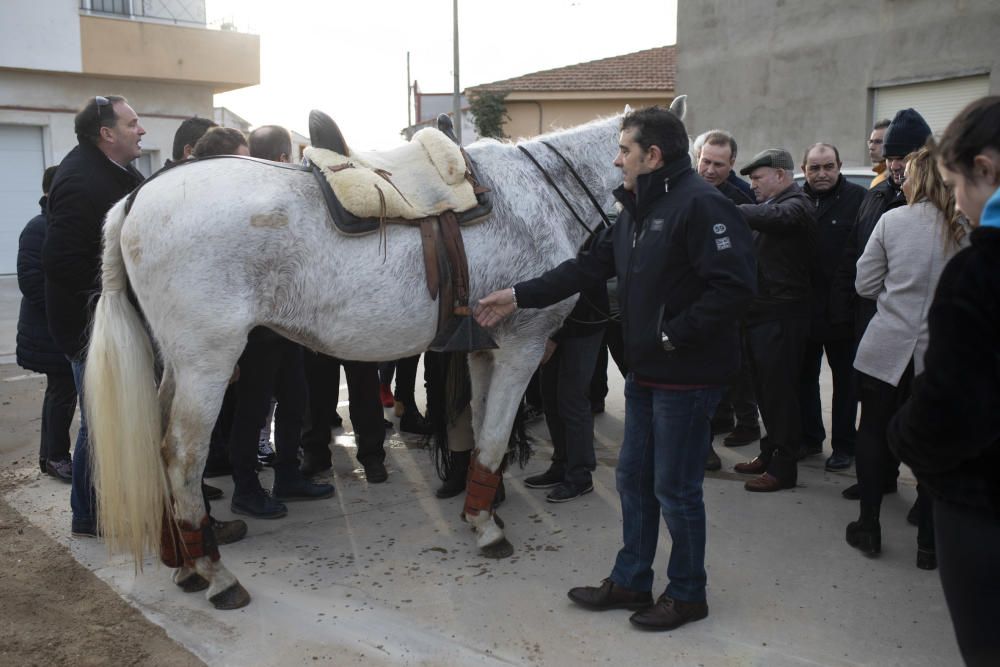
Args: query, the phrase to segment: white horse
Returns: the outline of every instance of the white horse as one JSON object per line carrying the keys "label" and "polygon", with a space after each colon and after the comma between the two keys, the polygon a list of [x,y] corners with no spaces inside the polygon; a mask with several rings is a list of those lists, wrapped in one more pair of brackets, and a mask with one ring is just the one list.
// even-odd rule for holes
{"label": "white horse", "polygon": [[[426,291],[419,229],[389,226],[384,261],[377,236],[347,237],[335,231],[312,174],[245,160],[220,159],[186,165],[164,173],[141,189],[127,215],[124,200],[110,210],[104,227],[103,290],[97,307],[86,372],[86,396],[101,530],[111,549],[128,549],[140,564],[145,550],[159,551],[171,525],[179,529],[180,544],[175,581],[187,591],[207,587],[206,595],[217,608],[235,608],[249,603],[249,594],[222,564],[205,531],[200,479],[223,393],[252,328],[263,325],[309,348],[340,358],[372,361],[405,357],[425,351],[436,333],[438,307]],[[493,212],[485,222],[462,229],[470,272],[470,300],[536,275],[574,256],[587,234],[533,164],[513,145],[484,139],[467,148],[483,182],[493,190]],[[500,348],[470,355],[473,425],[479,470],[497,471],[506,450],[514,416],[525,387],[543,355],[545,341],[573,307],[572,298],[548,309],[520,311],[492,333]],[[564,154],[607,211],[621,174],[614,165],[621,115],[542,137]],[[600,221],[594,207],[561,160],[537,140],[522,141],[592,228]],[[492,511],[469,512],[464,517],[474,526],[483,555],[501,557],[512,551]],[[153,351],[142,319],[129,300],[130,285],[162,357],[164,374],[157,393],[153,372]]]}

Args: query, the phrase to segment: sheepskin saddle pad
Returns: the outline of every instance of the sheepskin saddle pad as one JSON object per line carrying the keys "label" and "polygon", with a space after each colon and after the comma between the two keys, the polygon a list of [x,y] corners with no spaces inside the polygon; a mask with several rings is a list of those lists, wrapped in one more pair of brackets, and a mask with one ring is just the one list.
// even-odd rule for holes
{"label": "sheepskin saddle pad", "polygon": [[408,144],[387,151],[369,152],[352,152],[348,157],[323,148],[309,147],[304,150],[305,157],[319,167],[340,203],[349,213],[358,218],[395,219],[417,220],[439,215],[446,211],[463,212],[476,207],[478,203],[472,180],[468,175],[465,160],[459,147],[440,131],[434,128],[424,128],[416,133]]}

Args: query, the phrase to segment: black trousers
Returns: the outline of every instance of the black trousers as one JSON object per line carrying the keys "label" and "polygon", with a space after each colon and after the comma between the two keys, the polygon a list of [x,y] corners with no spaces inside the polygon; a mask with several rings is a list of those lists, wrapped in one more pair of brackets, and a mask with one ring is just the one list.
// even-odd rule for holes
{"label": "black trousers", "polygon": [[41,432],[39,452],[39,461],[70,459],[70,431],[77,404],[77,393],[72,373],[62,374],[46,373],[46,387],[43,400],[41,419]]}
{"label": "black trousers", "polygon": [[862,515],[879,516],[884,486],[893,482],[898,477],[899,463],[889,448],[886,434],[889,421],[909,396],[913,375],[913,365],[911,360],[897,387],[864,373],[858,372],[858,380],[861,403],[861,417],[856,450],[856,466]]}
{"label": "black trousers", "polygon": [[799,383],[805,343],[811,323],[807,318],[790,318],[753,324],[746,329],[747,343],[750,353],[755,391],[761,415],[767,434],[761,441],[761,456],[768,464],[767,472],[786,483],[794,483],[797,479],[797,457],[801,442],[801,416],[798,398]]}
{"label": "black trousers", "polygon": [[802,414],[803,445],[810,447],[821,445],[827,437],[823,422],[820,392],[820,381],[821,367],[824,351],[831,371],[833,383],[832,412],[832,447],[834,451],[853,456],[855,452],[857,408],[857,400],[855,395],[853,362],[855,350],[853,338],[830,341],[819,341],[811,339],[806,342],[800,385],[800,403]]}
{"label": "black trousers", "polygon": [[1000,664],[1000,617],[996,612],[996,602],[1000,596],[1000,518],[961,507],[935,498],[933,502],[933,513],[936,526],[936,549],[940,578],[959,647],[967,667],[992,667]]}
{"label": "black trousers", "polygon": [[391,385],[395,373],[395,385],[394,398],[401,403],[409,410],[417,409],[415,398],[415,387],[417,371],[420,355],[415,355],[393,361],[377,363],[379,378],[382,385]]}
{"label": "black trousers", "polygon": [[349,416],[355,432],[357,448],[356,457],[361,464],[385,459],[384,443],[385,435],[384,415],[379,395],[378,363],[372,362],[344,361],[326,355],[306,352],[305,375],[309,395],[307,419],[301,442],[302,450],[314,458],[330,457],[329,445],[332,440],[332,424],[339,398],[340,376],[340,366],[344,367],[350,400],[349,405]]}
{"label": "black trousers", "polygon": [[620,323],[612,321],[606,326],[601,346],[600,346],[593,376],[590,384],[589,397],[592,402],[602,402],[609,392],[607,368],[610,354],[623,377],[627,377],[627,371],[624,364],[624,345]]}
{"label": "black trousers", "polygon": [[747,336],[745,330],[741,327],[740,343],[742,347],[741,352],[741,366],[737,375],[725,390],[713,417],[712,422],[727,425],[735,423],[737,426],[756,427],[758,423],[758,406],[756,401],[751,359],[747,344]]}
{"label": "black trousers", "polygon": [[298,452],[307,397],[302,347],[283,338],[264,337],[257,338],[252,334],[239,361],[240,375],[235,386],[235,408],[230,437],[230,457],[235,487],[234,496],[249,492],[259,485],[256,473],[259,436],[265,423],[272,396],[277,400],[274,422],[276,454],[273,465],[276,479],[294,479],[298,474]]}
{"label": "black trousers", "polygon": [[541,368],[541,390],[546,421],[554,447],[552,466],[563,469],[564,481],[579,485],[590,485],[596,462],[594,449],[593,418],[588,390],[603,337],[603,332],[596,332],[592,335],[562,339],[552,356]]}

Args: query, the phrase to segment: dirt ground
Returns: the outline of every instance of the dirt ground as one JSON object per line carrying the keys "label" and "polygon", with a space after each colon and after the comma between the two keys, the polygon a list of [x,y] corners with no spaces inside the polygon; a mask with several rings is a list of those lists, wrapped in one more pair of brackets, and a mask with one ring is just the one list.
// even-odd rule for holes
{"label": "dirt ground", "polygon": [[5,564],[0,573],[0,664],[25,666],[153,665],[175,667],[203,666],[202,662],[168,637],[163,629],[147,621],[140,612],[126,603],[103,582],[73,559],[68,550],[31,525],[4,501],[0,499],[0,558]]}
{"label": "dirt ground", "polygon": [[139,611],[129,605],[97,577],[73,559],[68,549],[33,526],[2,498],[17,484],[10,468],[32,461],[36,453],[43,378],[21,378],[26,372],[12,365],[2,365],[0,369],[0,399],[3,427],[0,431],[0,525],[0,641],[0,666],[62,666],[151,665],[171,667],[193,667],[205,664],[168,637],[162,628],[146,620]]}

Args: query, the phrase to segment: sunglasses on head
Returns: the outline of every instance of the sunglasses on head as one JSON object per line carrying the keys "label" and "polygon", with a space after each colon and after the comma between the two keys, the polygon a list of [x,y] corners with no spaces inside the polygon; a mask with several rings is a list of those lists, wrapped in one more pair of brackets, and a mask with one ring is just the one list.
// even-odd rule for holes
{"label": "sunglasses on head", "polygon": [[102,119],[102,108],[111,104],[107,98],[103,96],[95,96],[95,103],[97,108],[99,123]]}

